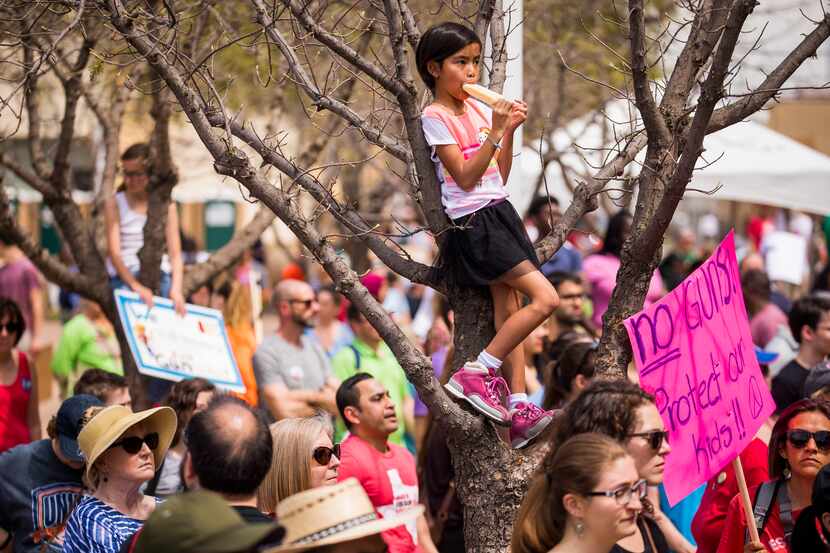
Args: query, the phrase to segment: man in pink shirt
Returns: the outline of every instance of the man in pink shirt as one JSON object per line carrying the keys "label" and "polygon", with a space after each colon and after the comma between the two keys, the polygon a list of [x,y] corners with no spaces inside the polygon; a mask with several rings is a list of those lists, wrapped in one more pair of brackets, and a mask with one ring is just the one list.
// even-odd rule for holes
{"label": "man in pink shirt", "polygon": [[[341,445],[341,462],[338,474],[338,482],[354,476],[359,481],[369,497],[379,516],[383,518],[395,516],[419,504],[419,492],[415,460],[407,450],[388,441],[389,436],[397,430],[399,424],[395,412],[395,407],[388,392],[380,382],[367,373],[360,372],[343,381],[337,391],[336,400],[339,413],[350,433]],[[391,553],[438,553],[431,539],[425,518],[421,515],[417,520],[383,532],[382,536]]]}
{"label": "man in pink shirt", "polygon": [[779,327],[788,325],[787,315],[771,301],[771,286],[770,281],[765,272],[758,270],[750,270],[743,273],[741,283],[746,306],[750,321],[750,330],[753,341],[758,347],[765,348],[778,331]]}

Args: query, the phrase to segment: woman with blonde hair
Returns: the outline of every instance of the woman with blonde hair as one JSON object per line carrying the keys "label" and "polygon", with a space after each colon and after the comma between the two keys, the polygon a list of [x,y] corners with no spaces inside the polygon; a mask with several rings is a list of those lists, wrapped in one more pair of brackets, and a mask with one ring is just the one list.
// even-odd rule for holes
{"label": "woman with blonde hair", "polygon": [[242,393],[233,393],[253,407],[258,406],[258,390],[252,363],[253,356],[257,346],[252,314],[253,310],[249,288],[236,281],[226,279],[216,288],[216,294],[224,299],[222,310],[229,342],[246,391]]}
{"label": "woman with blonde hair", "polygon": [[335,484],[337,480],[340,452],[340,446],[332,444],[333,429],[329,421],[321,416],[284,419],[270,426],[273,442],[273,455],[271,468],[259,488],[257,495],[257,505],[259,510],[265,513],[272,514],[276,512],[277,503],[289,496],[313,488]]}
{"label": "woman with blonde hair", "polygon": [[514,528],[512,542],[512,553],[582,553],[610,551],[618,541],[637,532],[637,516],[642,507],[641,500],[646,496],[647,484],[639,475],[634,460],[617,441],[595,432],[575,435],[563,443],[543,464],[535,476],[519,511]]}

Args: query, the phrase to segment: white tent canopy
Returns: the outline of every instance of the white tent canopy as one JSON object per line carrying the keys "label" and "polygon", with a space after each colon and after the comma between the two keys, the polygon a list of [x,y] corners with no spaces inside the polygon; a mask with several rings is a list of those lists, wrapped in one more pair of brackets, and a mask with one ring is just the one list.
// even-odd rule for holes
{"label": "white tent canopy", "polygon": [[[720,187],[710,198],[717,200],[731,200],[769,205],[819,214],[830,214],[830,158],[756,122],[745,121],[709,135],[704,140],[704,154],[697,164],[689,188],[708,191]],[[563,165],[576,174],[592,173],[623,146],[616,143],[634,128],[643,128],[638,113],[634,112],[627,101],[609,103],[603,112],[609,117],[595,114],[576,120],[553,134],[554,147],[566,153],[562,156]],[[566,203],[571,197],[557,166],[549,166],[546,175],[549,192]],[[526,147],[522,156],[522,169],[525,180],[535,182],[541,170],[539,154]],[[636,176],[643,157],[642,151],[629,168]],[[686,197],[703,197],[700,193],[689,190]]]}

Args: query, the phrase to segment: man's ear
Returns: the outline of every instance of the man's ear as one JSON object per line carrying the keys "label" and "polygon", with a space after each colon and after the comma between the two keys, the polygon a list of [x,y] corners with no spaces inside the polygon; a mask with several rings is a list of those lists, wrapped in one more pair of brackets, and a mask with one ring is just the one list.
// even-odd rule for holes
{"label": "man's ear", "polygon": [[830,534],[830,513],[823,513],[821,516],[821,521],[825,531]]}
{"label": "man's ear", "polygon": [[182,464],[182,475],[186,486],[188,490],[197,490],[201,487],[197,476],[193,468],[192,461],[192,457],[188,451],[186,450]]}
{"label": "man's ear", "polygon": [[352,406],[348,406],[344,408],[343,413],[344,418],[351,424],[360,424],[359,413],[359,408]]}
{"label": "man's ear", "polygon": [[814,329],[813,329],[808,325],[802,325],[801,334],[801,340],[802,342],[806,340],[811,341],[814,339],[815,335]]}

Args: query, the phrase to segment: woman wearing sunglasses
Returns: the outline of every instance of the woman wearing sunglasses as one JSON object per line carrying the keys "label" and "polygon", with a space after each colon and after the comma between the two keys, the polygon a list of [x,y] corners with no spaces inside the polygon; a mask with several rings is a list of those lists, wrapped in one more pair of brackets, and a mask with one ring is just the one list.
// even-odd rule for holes
{"label": "woman wearing sunglasses", "polygon": [[545,460],[533,480],[516,519],[512,540],[512,553],[578,553],[605,552],[611,550],[617,542],[638,533],[637,518],[647,491],[646,481],[640,478],[634,460],[617,441],[601,434],[587,433],[573,436]]}
{"label": "woman wearing sunglasses", "polygon": [[271,468],[259,488],[257,495],[257,503],[260,511],[271,514],[275,513],[277,505],[282,499],[299,492],[318,487],[336,484],[340,462],[340,446],[332,444],[332,426],[328,420],[320,416],[305,418],[284,419],[270,426],[273,440],[273,455]]}
{"label": "woman wearing sunglasses", "polygon": [[772,431],[769,446],[769,475],[771,479],[750,491],[754,512],[762,512],[759,531],[760,543],[747,543],[747,523],[738,496],[732,499],[729,506],[723,532],[717,553],[761,552],[780,553],[795,551],[790,548],[790,538],[795,522],[803,509],[810,505],[814,481],[822,466],[830,462],[830,404],[820,401],[805,399],[793,404],[782,412]]}
{"label": "woman wearing sunglasses", "polygon": [[672,551],[685,553],[694,551],[694,547],[689,544],[666,516],[660,511],[656,487],[663,482],[665,459],[671,450],[663,422],[651,396],[629,381],[593,381],[566,406],[556,425],[553,438],[553,446],[548,456],[554,455],[559,447],[576,434],[590,432],[600,433],[617,440],[634,460],[640,478],[645,480],[650,488],[650,496],[643,499],[643,511],[637,522],[638,532],[622,539],[610,550],[614,553],[640,552],[651,553],[661,553]]}
{"label": "woman wearing sunglasses", "polygon": [[24,352],[15,350],[26,329],[25,320],[19,306],[8,298],[0,297],[0,452],[41,438],[41,429],[34,367],[30,367],[28,358]]}
{"label": "woman wearing sunglasses", "polygon": [[152,479],[170,444],[176,429],[176,414],[170,407],[162,407],[134,413],[129,408],[117,405],[105,408],[90,420],[79,434],[78,442],[86,462],[84,479],[89,493],[78,504],[67,521],[63,549],[64,553],[116,553],[127,539],[140,529],[155,508],[158,500],[140,492],[141,485]]}

